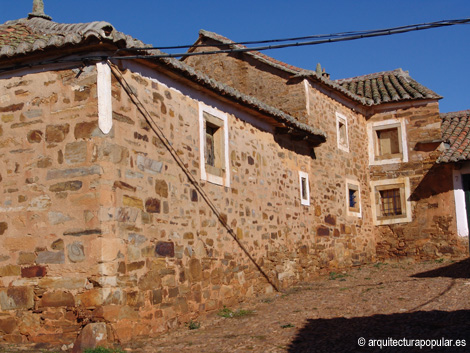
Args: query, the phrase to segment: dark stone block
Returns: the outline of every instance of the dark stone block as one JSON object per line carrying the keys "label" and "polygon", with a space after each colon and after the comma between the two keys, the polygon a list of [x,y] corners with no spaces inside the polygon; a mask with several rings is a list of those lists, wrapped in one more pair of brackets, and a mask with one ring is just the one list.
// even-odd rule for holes
{"label": "dark stone block", "polygon": [[8,228],[8,224],[5,222],[0,222],[0,235],[3,235]]}
{"label": "dark stone block", "polygon": [[93,235],[100,235],[102,234],[102,230],[100,229],[91,229],[87,230],[83,230],[71,231],[67,231],[62,234],[65,236],[74,236]]}
{"label": "dark stone block", "polygon": [[327,215],[325,218],[325,223],[335,226],[336,224],[336,217],[332,215]]}
{"label": "dark stone block", "polygon": [[155,249],[155,253],[160,256],[169,257],[175,257],[174,244],[173,242],[158,242]]}
{"label": "dark stone block", "polygon": [[18,111],[22,109],[23,109],[24,103],[18,103],[20,104],[15,104],[3,107],[0,107],[0,112],[11,112]]}
{"label": "dark stone block", "polygon": [[24,278],[45,277],[47,273],[47,268],[43,266],[30,266],[32,267],[22,268],[21,271],[21,276]]}
{"label": "dark stone block", "polygon": [[145,206],[146,212],[151,213],[160,213],[161,211],[161,204],[160,200],[152,198],[150,198],[146,200]]}
{"label": "dark stone block", "polygon": [[317,235],[320,236],[328,236],[330,232],[329,228],[328,228],[324,226],[319,226],[317,229]]}
{"label": "dark stone block", "polygon": [[162,303],[162,290],[160,289],[158,290],[153,290],[152,293],[152,304],[154,305]]}

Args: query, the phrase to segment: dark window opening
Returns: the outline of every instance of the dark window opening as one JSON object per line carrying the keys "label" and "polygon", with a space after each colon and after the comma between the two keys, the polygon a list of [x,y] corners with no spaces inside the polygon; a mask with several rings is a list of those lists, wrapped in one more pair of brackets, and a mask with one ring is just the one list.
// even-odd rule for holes
{"label": "dark window opening", "polygon": [[401,193],[399,187],[394,189],[389,189],[380,191],[380,197],[381,201],[380,203],[381,211],[381,215],[386,217],[402,215],[402,210]]}
{"label": "dark window opening", "polygon": [[308,199],[307,186],[307,181],[305,177],[301,177],[301,195],[303,200],[307,200]]}

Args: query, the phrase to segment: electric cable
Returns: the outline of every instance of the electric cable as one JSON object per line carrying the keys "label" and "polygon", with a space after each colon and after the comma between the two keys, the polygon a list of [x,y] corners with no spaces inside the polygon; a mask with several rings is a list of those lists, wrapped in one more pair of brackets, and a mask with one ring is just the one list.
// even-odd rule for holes
{"label": "electric cable", "polygon": [[466,18],[464,19],[446,20],[417,24],[394,27],[382,29],[355,31],[351,31],[329,34],[324,34],[287,38],[264,40],[247,41],[226,43],[222,44],[195,44],[171,46],[163,46],[144,48],[139,48],[121,49],[117,52],[124,50],[134,51],[149,50],[154,49],[161,50],[207,47],[221,47],[229,45],[243,45],[260,44],[286,42],[297,40],[318,39],[328,40],[326,39],[341,38],[347,38],[351,36],[359,36],[359,38],[370,36],[396,34],[388,32],[405,33],[411,31],[428,29],[463,24],[467,24],[470,22],[470,18]]}

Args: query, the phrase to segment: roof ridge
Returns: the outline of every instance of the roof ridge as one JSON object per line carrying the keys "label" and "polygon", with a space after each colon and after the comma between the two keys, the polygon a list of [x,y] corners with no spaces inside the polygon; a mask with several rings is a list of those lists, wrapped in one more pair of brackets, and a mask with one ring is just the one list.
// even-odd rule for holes
{"label": "roof ridge", "polygon": [[441,113],[440,114],[441,119],[454,118],[458,117],[462,117],[467,116],[465,117],[470,118],[470,109],[466,110],[464,110],[451,112]]}
{"label": "roof ridge", "polygon": [[384,75],[397,74],[404,77],[408,78],[410,77],[409,72],[410,71],[405,71],[401,68],[396,68],[398,69],[382,71],[373,73],[346,78],[332,80],[339,83],[341,83],[358,80],[361,79],[371,79],[379,77]]}

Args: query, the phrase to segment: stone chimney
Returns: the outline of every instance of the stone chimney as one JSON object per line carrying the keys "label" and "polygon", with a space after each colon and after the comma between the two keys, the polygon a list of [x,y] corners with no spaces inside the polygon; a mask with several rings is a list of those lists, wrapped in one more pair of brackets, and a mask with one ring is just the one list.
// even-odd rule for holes
{"label": "stone chimney", "polygon": [[42,18],[48,20],[52,20],[52,18],[44,13],[44,5],[43,0],[33,0],[33,6],[32,13],[29,13],[28,15],[28,19],[37,18]]}

